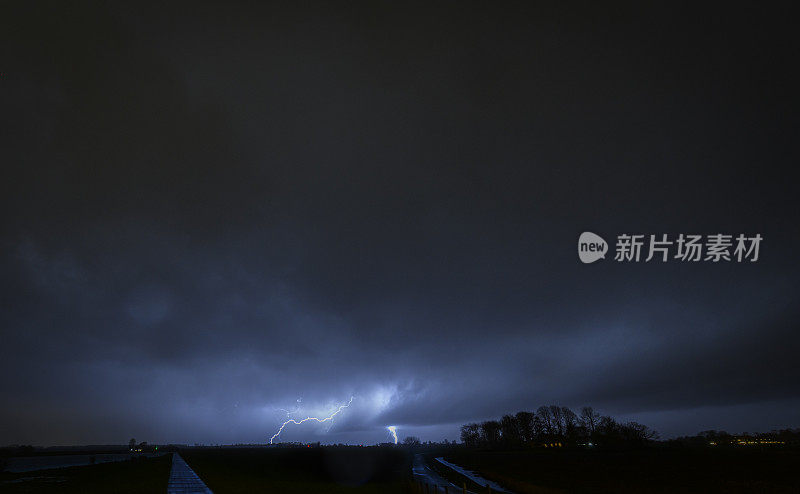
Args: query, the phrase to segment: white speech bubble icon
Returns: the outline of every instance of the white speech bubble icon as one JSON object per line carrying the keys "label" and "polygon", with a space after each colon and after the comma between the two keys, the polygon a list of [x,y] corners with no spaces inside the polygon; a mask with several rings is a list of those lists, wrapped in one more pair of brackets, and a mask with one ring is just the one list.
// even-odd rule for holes
{"label": "white speech bubble icon", "polygon": [[591,232],[583,232],[580,236],[578,242],[578,255],[581,262],[588,264],[605,257],[608,247],[608,245],[603,238],[596,234]]}

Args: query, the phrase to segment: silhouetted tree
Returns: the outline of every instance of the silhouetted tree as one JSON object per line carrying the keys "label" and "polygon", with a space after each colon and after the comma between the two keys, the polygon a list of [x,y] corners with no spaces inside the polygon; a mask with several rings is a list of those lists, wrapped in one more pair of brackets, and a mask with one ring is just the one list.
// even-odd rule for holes
{"label": "silhouetted tree", "polygon": [[598,432],[602,435],[606,436],[610,436],[616,434],[618,427],[617,422],[612,418],[608,416],[601,416],[597,428]]}
{"label": "silhouetted tree", "polygon": [[[535,413],[521,411],[514,415],[505,415],[499,420],[489,420],[479,424],[475,423],[466,424],[461,427],[461,440],[468,447],[481,445],[493,447],[500,446],[512,448],[525,444],[543,443],[548,444],[558,443],[565,446],[581,444],[588,439],[600,446],[640,446],[657,438],[658,434],[646,426],[636,422],[618,423],[612,417],[599,415],[592,407],[582,407],[580,416],[576,415],[570,408],[552,405],[539,407]],[[700,444],[708,444],[710,438],[715,437],[716,431],[706,431],[697,436]],[[788,445],[791,438],[800,436],[799,432],[788,431],[782,432]],[[760,438],[778,438],[778,430],[768,434],[761,434]]]}
{"label": "silhouetted tree", "polygon": [[477,446],[479,444],[481,437],[481,426],[476,423],[462,425],[460,434],[461,440],[466,446],[471,447]]}
{"label": "silhouetted tree", "polygon": [[588,436],[591,437],[595,434],[596,429],[599,422],[600,418],[599,414],[591,407],[582,407],[580,417],[580,422],[582,426],[585,429]]}
{"label": "silhouetted tree", "polygon": [[619,426],[619,431],[622,441],[628,444],[642,444],[657,438],[658,434],[654,431],[646,426],[637,422],[631,421]]}
{"label": "silhouetted tree", "polygon": [[542,418],[538,414],[534,414],[533,423],[532,422],[534,438],[538,441],[542,440],[546,433],[544,424]]}
{"label": "silhouetted tree", "polygon": [[521,442],[526,443],[533,442],[535,438],[534,425],[534,414],[530,412],[521,411],[516,414],[516,418],[518,430],[520,436]]}
{"label": "silhouetted tree", "polygon": [[406,446],[413,447],[420,446],[421,442],[419,438],[414,436],[408,436],[403,439],[402,444]]}
{"label": "silhouetted tree", "polygon": [[568,407],[561,407],[561,414],[564,425],[564,434],[568,441],[572,441],[573,442],[577,440],[579,436],[577,415]]}
{"label": "silhouetted tree", "polygon": [[622,426],[609,416],[601,416],[596,431],[596,441],[600,444],[608,446],[619,445],[624,441],[622,431]]}
{"label": "silhouetted tree", "polygon": [[542,430],[542,435],[545,436],[553,435],[555,433],[555,429],[553,423],[553,418],[551,412],[549,408],[545,406],[542,406],[537,409],[536,415],[539,419],[541,424]]}
{"label": "silhouetted tree", "polygon": [[563,438],[565,435],[565,426],[562,408],[556,405],[550,405],[549,408],[555,433],[559,438]]}
{"label": "silhouetted tree", "polygon": [[522,443],[519,427],[516,417],[513,415],[504,415],[500,421],[501,431],[501,439],[504,445],[509,446],[516,446]]}
{"label": "silhouetted tree", "polygon": [[499,443],[501,426],[499,422],[495,420],[486,421],[481,424],[481,437],[484,443],[491,445],[495,445]]}

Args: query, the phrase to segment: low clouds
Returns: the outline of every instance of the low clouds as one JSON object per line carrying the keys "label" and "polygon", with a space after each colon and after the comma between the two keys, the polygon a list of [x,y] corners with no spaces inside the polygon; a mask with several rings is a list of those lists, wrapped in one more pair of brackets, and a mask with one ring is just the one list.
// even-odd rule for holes
{"label": "low clouds", "polygon": [[[21,6],[13,53],[2,73],[10,126],[3,139],[9,178],[3,185],[2,312],[0,443],[122,443],[132,435],[156,442],[265,442],[301,399],[301,414],[323,413],[353,397],[353,405],[330,426],[288,428],[282,438],[357,443],[386,441],[388,424],[430,440],[455,439],[458,424],[552,403],[595,408],[646,422],[670,436],[712,427],[754,430],[792,424],[796,401],[797,299],[795,192],[781,170],[798,160],[788,127],[797,99],[783,66],[762,54],[791,52],[774,19],[746,16],[760,34],[750,46],[734,28],[743,13],[727,11],[731,24],[685,26],[686,13],[631,10],[621,17],[590,13],[506,11],[474,12],[455,19],[447,9],[406,14],[371,5],[355,11],[229,8],[226,15],[202,7],[162,12]],[[762,259],[752,264],[622,264],[608,258],[588,266],[576,260],[575,239],[588,229],[610,240],[619,233],[762,233]],[[664,26],[684,25],[681,36]]]}

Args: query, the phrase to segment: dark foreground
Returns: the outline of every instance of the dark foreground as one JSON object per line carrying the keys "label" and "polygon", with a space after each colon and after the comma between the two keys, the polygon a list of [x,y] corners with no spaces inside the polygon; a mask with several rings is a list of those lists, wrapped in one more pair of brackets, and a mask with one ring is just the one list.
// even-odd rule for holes
{"label": "dark foreground", "polygon": [[383,493],[389,494],[406,492],[410,471],[409,455],[402,449],[378,447],[326,447],[322,448],[282,448],[222,449],[210,448],[181,450],[181,455],[196,473],[215,494],[265,492],[294,493]]}
{"label": "dark foreground", "polygon": [[[413,454],[419,459],[441,456],[519,494],[562,493],[800,493],[800,478],[797,474],[800,457],[798,449],[736,449],[651,447],[637,450],[538,449],[509,451],[466,449],[461,447],[408,449],[387,447],[325,447],[321,448],[181,448],[180,454],[208,487],[217,494],[264,492],[297,493],[376,493],[396,494],[414,492],[410,484]],[[19,493],[65,492],[140,493],[165,493],[169,476],[171,454],[156,458],[141,458],[129,461],[17,473],[0,473],[0,492]],[[433,469],[444,484],[461,486],[465,484],[470,491],[482,493],[486,490],[434,464]]]}
{"label": "dark foreground", "polygon": [[[265,492],[296,493],[383,493],[390,494],[407,492],[411,469],[409,452],[395,448],[371,447],[366,448],[346,447],[329,447],[325,448],[194,448],[181,449],[181,456],[215,494]],[[42,470],[20,473],[0,473],[0,492],[21,493],[65,492],[84,493],[166,493],[171,465],[171,454],[156,458],[141,458],[122,462]]]}
{"label": "dark foreground", "polygon": [[170,454],[155,458],[140,458],[133,460],[119,462],[16,473],[0,473],[0,493],[48,493],[52,492],[77,493],[165,493],[171,465]]}
{"label": "dark foreground", "polygon": [[444,454],[447,459],[468,469],[480,471],[485,478],[493,480],[518,494],[530,494],[556,491],[582,493],[800,493],[800,451],[776,449],[732,449],[726,450],[654,447],[645,449],[622,451],[571,450],[485,451],[454,449]]}

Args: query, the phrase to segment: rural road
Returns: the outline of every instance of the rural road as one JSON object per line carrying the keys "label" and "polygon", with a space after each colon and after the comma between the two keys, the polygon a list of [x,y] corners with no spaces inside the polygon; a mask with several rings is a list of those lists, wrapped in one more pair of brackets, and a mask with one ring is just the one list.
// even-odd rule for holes
{"label": "rural road", "polygon": [[213,494],[212,492],[188,465],[177,452],[172,455],[172,465],[167,490],[167,494],[185,494],[189,493],[208,494]]}
{"label": "rural road", "polygon": [[511,492],[504,489],[496,483],[488,480],[475,473],[447,461],[442,457],[438,457],[434,459],[443,465],[468,478],[479,485],[490,486],[492,490],[501,493],[513,494]]}
{"label": "rural road", "polygon": [[[446,486],[451,494],[463,494],[463,486],[458,486],[445,479],[426,465],[424,459],[421,454],[415,454],[413,459],[412,470],[414,479],[420,482],[426,483],[432,486],[436,486],[436,491],[444,492]],[[467,491],[468,494],[476,494],[471,491]]]}

